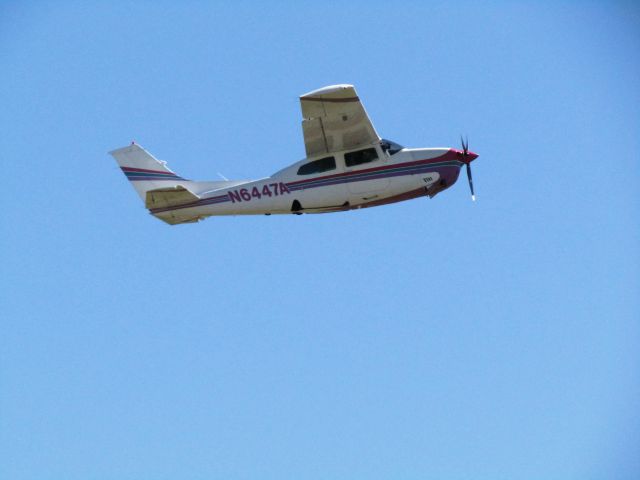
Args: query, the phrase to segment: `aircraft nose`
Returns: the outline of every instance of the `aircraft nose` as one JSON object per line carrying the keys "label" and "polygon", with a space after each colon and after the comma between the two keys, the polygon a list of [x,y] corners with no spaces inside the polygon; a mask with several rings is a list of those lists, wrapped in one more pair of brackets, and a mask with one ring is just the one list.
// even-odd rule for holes
{"label": "aircraft nose", "polygon": [[467,151],[466,155],[466,159],[465,156],[464,151],[461,151],[456,149],[452,149],[453,152],[455,152],[459,159],[465,163],[469,163],[476,159],[479,155],[473,152],[469,151]]}

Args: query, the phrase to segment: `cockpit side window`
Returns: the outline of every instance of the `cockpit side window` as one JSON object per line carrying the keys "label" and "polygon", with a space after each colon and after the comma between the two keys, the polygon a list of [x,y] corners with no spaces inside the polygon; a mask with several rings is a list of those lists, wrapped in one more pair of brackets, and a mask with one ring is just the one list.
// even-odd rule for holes
{"label": "cockpit side window", "polygon": [[381,147],[383,151],[387,152],[391,155],[393,155],[397,153],[403,149],[404,147],[392,141],[384,139],[382,139],[381,142]]}
{"label": "cockpit side window", "polygon": [[346,166],[350,167],[366,163],[372,162],[378,159],[378,156],[375,148],[366,148],[368,149],[359,150],[347,153],[345,153],[344,157]]}
{"label": "cockpit side window", "polygon": [[331,156],[312,161],[303,165],[298,169],[297,174],[300,175],[307,175],[324,172],[336,169],[336,163],[335,158]]}

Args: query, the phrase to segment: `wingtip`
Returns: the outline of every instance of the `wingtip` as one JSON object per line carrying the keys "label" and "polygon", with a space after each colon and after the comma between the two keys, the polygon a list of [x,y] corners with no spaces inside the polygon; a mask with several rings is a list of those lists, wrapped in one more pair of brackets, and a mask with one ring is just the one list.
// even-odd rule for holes
{"label": "wingtip", "polygon": [[337,84],[335,85],[331,85],[320,88],[306,93],[300,96],[302,98],[316,96],[320,95],[324,95],[337,92],[338,91],[353,88],[354,90],[354,86],[350,84]]}

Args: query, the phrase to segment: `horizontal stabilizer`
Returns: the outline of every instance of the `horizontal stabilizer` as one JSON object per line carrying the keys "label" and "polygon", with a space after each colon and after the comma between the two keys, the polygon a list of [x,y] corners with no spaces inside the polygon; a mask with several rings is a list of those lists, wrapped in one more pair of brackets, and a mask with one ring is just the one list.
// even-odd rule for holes
{"label": "horizontal stabilizer", "polygon": [[150,190],[146,192],[145,206],[150,210],[187,204],[193,202],[197,202],[200,198],[182,186],[178,185],[174,187]]}
{"label": "horizontal stabilizer", "polygon": [[156,214],[155,217],[171,225],[183,224],[190,223],[196,223],[206,218],[203,216],[193,216],[195,215],[188,216],[176,214],[173,212],[167,212],[160,214]]}
{"label": "horizontal stabilizer", "polygon": [[[145,205],[155,217],[167,223],[172,225],[184,223],[193,223],[205,218],[202,216],[188,212],[191,205],[196,206],[201,198],[179,184],[178,186],[151,190],[146,192]],[[176,210],[172,207],[183,207]]]}

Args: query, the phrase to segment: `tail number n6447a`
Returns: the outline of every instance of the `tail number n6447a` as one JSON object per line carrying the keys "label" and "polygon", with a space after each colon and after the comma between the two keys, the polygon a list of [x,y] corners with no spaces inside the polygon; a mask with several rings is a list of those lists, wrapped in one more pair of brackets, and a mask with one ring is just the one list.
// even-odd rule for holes
{"label": "tail number n6447a", "polygon": [[258,186],[251,187],[251,189],[245,188],[233,190],[228,192],[229,198],[233,203],[245,201],[250,201],[254,199],[259,199],[263,196],[271,197],[291,193],[284,182],[265,184],[260,190]]}

